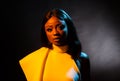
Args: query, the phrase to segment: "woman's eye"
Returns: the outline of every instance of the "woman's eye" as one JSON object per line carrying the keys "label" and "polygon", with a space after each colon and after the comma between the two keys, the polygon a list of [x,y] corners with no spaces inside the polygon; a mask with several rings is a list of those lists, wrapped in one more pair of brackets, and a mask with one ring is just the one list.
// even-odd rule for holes
{"label": "woman's eye", "polygon": [[58,29],[63,30],[65,26],[63,25],[62,25],[58,27],[60,28]]}
{"label": "woman's eye", "polygon": [[50,32],[53,30],[50,28],[48,28],[47,31]]}

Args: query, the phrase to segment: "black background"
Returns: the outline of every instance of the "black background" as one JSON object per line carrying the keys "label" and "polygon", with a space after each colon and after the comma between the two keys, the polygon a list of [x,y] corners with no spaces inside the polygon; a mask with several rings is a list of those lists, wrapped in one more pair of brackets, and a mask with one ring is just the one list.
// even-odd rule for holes
{"label": "black background", "polygon": [[1,76],[2,81],[24,81],[23,79],[24,77],[22,73],[21,69],[18,63],[19,60],[25,56],[33,51],[34,51],[40,47],[40,37],[39,39],[40,31],[40,23],[43,16],[46,11],[52,8],[61,8],[65,10],[72,18],[77,30],[78,36],[82,44],[83,51],[87,53],[88,54],[90,58],[91,68],[91,77],[92,81],[120,81],[120,69],[119,71],[120,65],[120,27],[119,29],[120,12],[119,14],[120,9],[119,2],[114,0],[113,1],[101,0],[91,1],[93,0],[41,0],[32,0],[34,1],[29,0],[19,1],[21,0],[17,1],[5,1],[1,2],[1,25],[0,29],[1,50],[0,58],[1,66],[1,72],[2,78]]}

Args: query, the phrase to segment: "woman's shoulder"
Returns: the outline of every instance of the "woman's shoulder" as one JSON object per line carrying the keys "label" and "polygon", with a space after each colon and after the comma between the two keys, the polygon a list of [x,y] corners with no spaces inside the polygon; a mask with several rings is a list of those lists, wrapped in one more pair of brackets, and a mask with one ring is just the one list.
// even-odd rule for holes
{"label": "woman's shoulder", "polygon": [[81,52],[79,56],[81,57],[79,58],[85,59],[89,59],[89,55],[87,53],[83,52]]}
{"label": "woman's shoulder", "polygon": [[89,67],[89,58],[88,54],[84,52],[80,52],[79,56],[76,62],[78,67],[80,68],[78,69]]}
{"label": "woman's shoulder", "polygon": [[48,48],[44,47],[42,47],[30,53],[18,61],[21,62],[27,60],[37,58],[35,57],[41,56],[45,54],[47,52]]}

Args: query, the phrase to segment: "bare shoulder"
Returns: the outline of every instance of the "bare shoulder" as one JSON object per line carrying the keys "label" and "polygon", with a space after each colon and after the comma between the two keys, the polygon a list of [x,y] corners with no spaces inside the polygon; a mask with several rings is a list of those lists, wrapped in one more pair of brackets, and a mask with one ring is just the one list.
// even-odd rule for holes
{"label": "bare shoulder", "polygon": [[88,60],[86,59],[89,59],[88,53],[87,55],[85,52],[81,52],[80,54],[80,58]]}

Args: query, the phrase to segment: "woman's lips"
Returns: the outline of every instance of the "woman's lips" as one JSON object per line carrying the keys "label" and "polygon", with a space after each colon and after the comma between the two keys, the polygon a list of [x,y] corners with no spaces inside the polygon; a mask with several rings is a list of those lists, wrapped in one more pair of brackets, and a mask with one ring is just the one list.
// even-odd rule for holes
{"label": "woman's lips", "polygon": [[59,42],[60,40],[60,38],[55,38],[53,39],[55,42]]}

